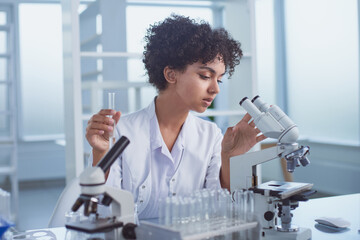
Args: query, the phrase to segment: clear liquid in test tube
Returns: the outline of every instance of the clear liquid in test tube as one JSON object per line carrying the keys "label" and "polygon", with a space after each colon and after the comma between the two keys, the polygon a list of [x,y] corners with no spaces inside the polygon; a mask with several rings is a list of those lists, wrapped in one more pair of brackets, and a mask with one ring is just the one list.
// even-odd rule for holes
{"label": "clear liquid in test tube", "polygon": [[[112,109],[115,110],[115,93],[113,92],[109,92],[108,95],[108,109]],[[109,134],[109,149],[111,149],[113,145],[114,145],[116,141],[115,132],[115,128],[116,124],[114,120],[113,129],[114,130],[110,133]],[[110,114],[108,117],[112,118],[112,116]]]}

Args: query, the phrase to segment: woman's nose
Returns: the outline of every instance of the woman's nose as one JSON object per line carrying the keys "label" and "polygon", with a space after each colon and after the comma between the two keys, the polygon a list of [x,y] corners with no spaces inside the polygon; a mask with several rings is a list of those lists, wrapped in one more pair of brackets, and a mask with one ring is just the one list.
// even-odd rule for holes
{"label": "woman's nose", "polygon": [[215,80],[211,85],[209,90],[210,92],[210,93],[214,94],[218,94],[220,91],[219,84],[217,80]]}

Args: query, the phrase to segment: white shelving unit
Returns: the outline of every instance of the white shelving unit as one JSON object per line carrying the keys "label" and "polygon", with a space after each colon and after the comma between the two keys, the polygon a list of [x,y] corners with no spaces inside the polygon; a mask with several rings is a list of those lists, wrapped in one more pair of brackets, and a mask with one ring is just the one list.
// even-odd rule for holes
{"label": "white shelving unit", "polygon": [[137,93],[137,99],[139,99],[141,87],[146,87],[146,84],[128,82],[127,71],[127,58],[141,58],[141,54],[126,52],[126,31],[125,20],[126,1],[111,0],[105,1],[95,1],[89,4],[79,15],[79,31],[80,51],[82,91],[87,93],[88,98],[83,97],[83,114],[92,114],[107,105],[103,103],[107,96],[102,96],[108,91],[117,91],[116,105],[125,112],[129,111],[128,100],[128,88],[135,88]]}
{"label": "white shelving unit", "polygon": [[11,198],[12,196],[11,206],[12,220],[16,222],[18,213],[18,195],[19,195],[17,171],[17,125],[16,90],[15,63],[14,32],[13,12],[10,5],[0,5],[0,13],[4,22],[0,23],[0,72],[1,70],[0,77],[0,177],[9,178]]}

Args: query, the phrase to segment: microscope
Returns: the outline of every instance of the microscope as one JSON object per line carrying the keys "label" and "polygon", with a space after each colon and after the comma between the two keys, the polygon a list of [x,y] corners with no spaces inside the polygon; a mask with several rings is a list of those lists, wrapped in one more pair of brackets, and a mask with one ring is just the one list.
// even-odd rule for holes
{"label": "microscope", "polygon": [[[309,153],[309,147],[305,146],[299,146],[297,142],[299,135],[299,131],[296,125],[277,105],[269,105],[262,101],[260,97],[256,96],[251,101],[246,97],[241,100],[240,104],[251,116],[257,128],[268,138],[277,139],[277,145],[267,149],[247,153],[230,159],[230,187],[232,192],[242,189],[250,189],[254,191],[255,207],[255,212],[262,227],[261,239],[293,239],[306,240],[311,238],[311,230],[306,228],[300,228],[291,224],[292,215],[290,211],[299,206],[298,201],[307,201],[309,196],[315,193],[316,191],[311,190],[313,184],[307,183],[303,183],[272,181],[261,184],[258,183],[257,169],[257,165],[271,160],[285,158],[287,163],[287,172],[293,172],[295,168],[301,165],[305,166],[310,163],[307,157]],[[278,223],[279,218],[281,223]]]}
{"label": "microscope", "polygon": [[[75,212],[82,206],[84,206],[84,214],[87,218],[83,220],[66,224],[66,228],[87,233],[97,233],[108,232],[115,229],[120,229],[128,223],[134,223],[134,202],[132,194],[130,192],[105,185],[105,173],[109,170],[111,166],[120,155],[123,152],[130,142],[125,136],[122,136],[95,167],[90,167],[84,170],[79,179],[81,190],[81,194],[73,205],[71,210]],[[111,207],[111,216],[107,217],[101,217],[98,213],[98,206],[99,204]]]}

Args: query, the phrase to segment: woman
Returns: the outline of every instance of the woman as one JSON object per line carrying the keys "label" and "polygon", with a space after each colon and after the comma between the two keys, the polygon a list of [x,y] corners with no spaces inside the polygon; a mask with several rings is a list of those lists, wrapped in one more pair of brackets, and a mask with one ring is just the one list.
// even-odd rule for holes
{"label": "woman", "polygon": [[[148,30],[145,39],[147,43],[143,55],[143,61],[149,77],[149,82],[157,88],[159,94],[148,107],[132,114],[120,117],[121,113],[113,110],[105,109],[94,115],[90,120],[87,127],[86,137],[92,148],[93,166],[107,153],[109,144],[108,140],[114,121],[117,123],[115,131],[120,135],[124,135],[130,139],[130,144],[119,159],[113,165],[108,173],[107,184],[132,192],[138,207],[138,213],[140,219],[157,217],[159,199],[171,195],[187,195],[196,190],[203,188],[230,188],[230,178],[229,159],[234,156],[245,153],[255,144],[265,138],[250,120],[252,118],[248,114],[235,126],[228,129],[223,137],[220,130],[214,123],[194,116],[190,111],[203,112],[209,107],[220,90],[219,85],[223,76],[227,73],[231,76],[242,55],[242,51],[238,42],[232,39],[225,29],[213,29],[205,22],[198,23],[186,17],[173,15],[163,21],[153,25]],[[112,118],[106,117],[112,114]]]}

